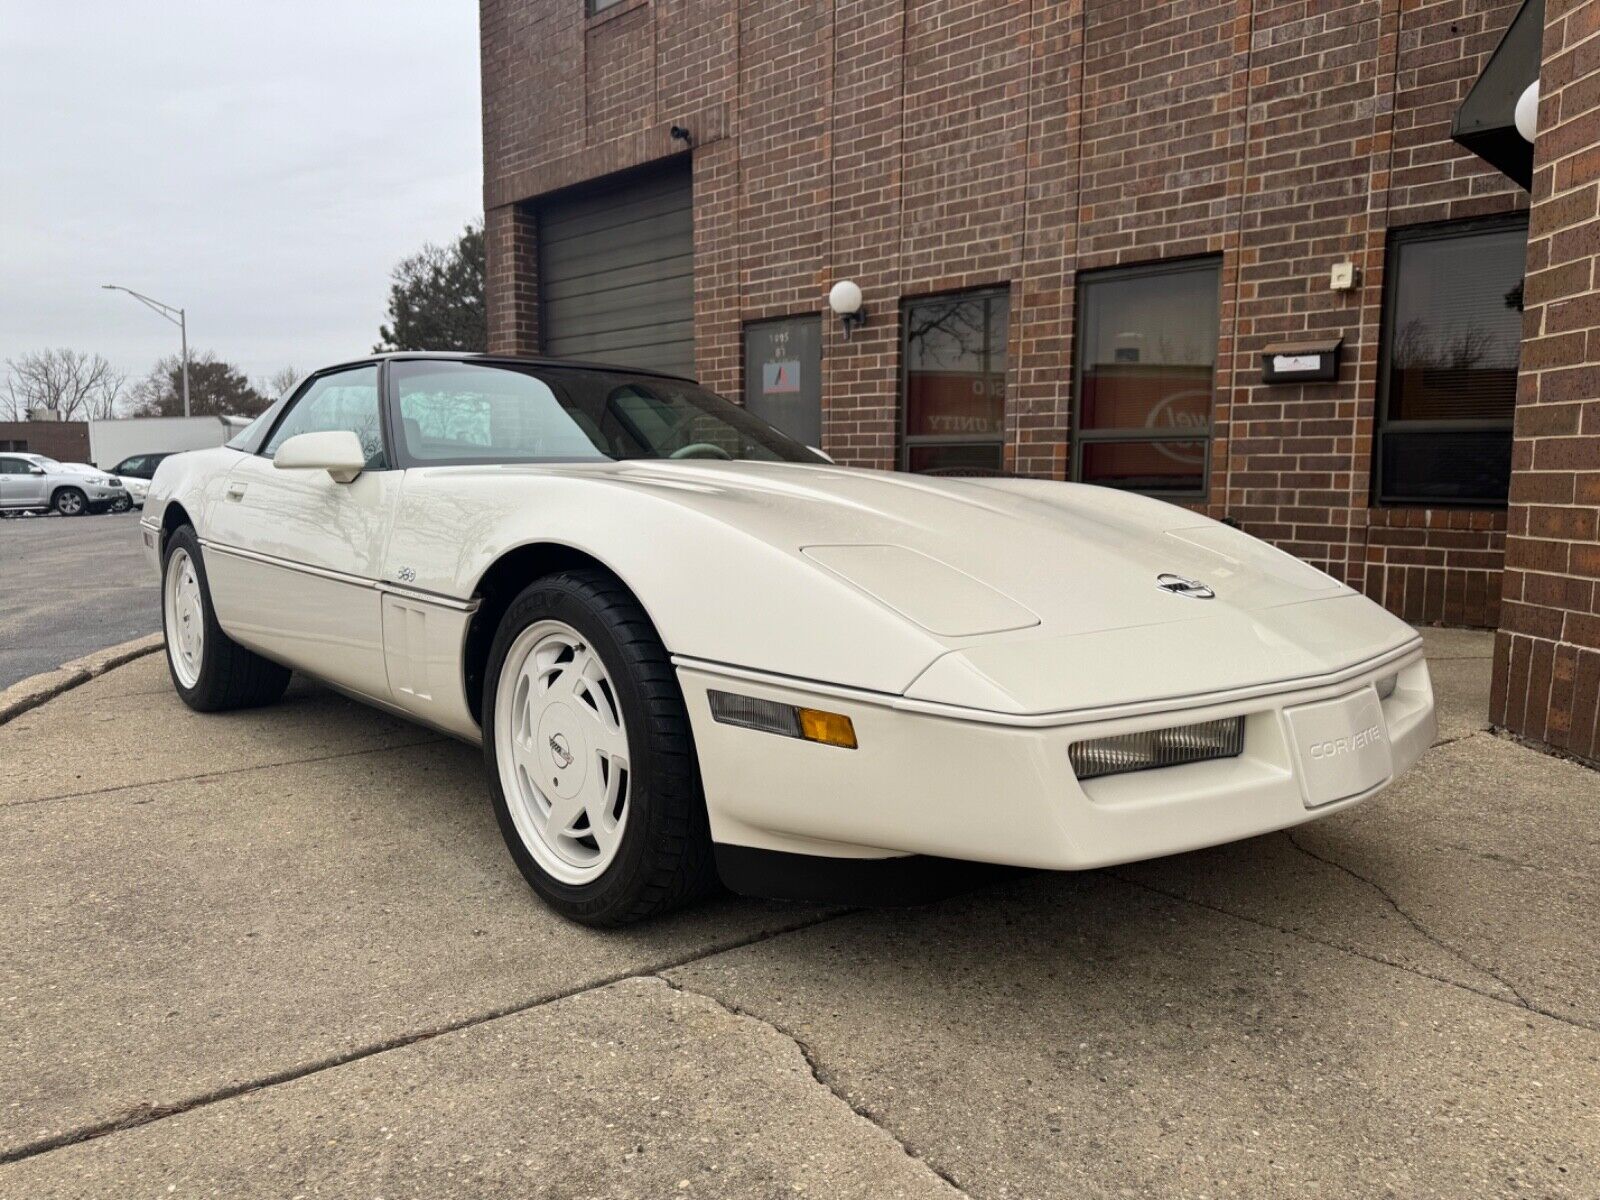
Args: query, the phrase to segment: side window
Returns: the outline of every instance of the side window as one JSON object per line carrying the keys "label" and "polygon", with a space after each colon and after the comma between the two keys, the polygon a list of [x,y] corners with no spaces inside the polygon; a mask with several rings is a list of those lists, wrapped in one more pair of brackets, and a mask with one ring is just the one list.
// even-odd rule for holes
{"label": "side window", "polygon": [[1397,230],[1390,237],[1378,396],[1378,422],[1374,461],[1374,491],[1378,504],[1505,507],[1511,478],[1513,426],[1522,335],[1523,280],[1527,247],[1526,216]]}
{"label": "side window", "polygon": [[27,469],[22,460],[0,457],[0,475],[21,474],[27,474]]}
{"label": "side window", "polygon": [[953,476],[1003,475],[1009,305],[1009,292],[998,291],[930,297],[907,302],[903,309],[903,425],[902,466],[906,471]]}
{"label": "side window", "polygon": [[347,430],[357,435],[367,455],[367,470],[387,469],[381,432],[376,366],[367,366],[323,376],[314,381],[286,413],[261,450],[265,457],[273,457],[279,447],[290,438],[303,433]]}
{"label": "side window", "polygon": [[1167,497],[1205,497],[1220,321],[1221,259],[1213,258],[1109,269],[1080,275],[1076,361],[1073,480]]}

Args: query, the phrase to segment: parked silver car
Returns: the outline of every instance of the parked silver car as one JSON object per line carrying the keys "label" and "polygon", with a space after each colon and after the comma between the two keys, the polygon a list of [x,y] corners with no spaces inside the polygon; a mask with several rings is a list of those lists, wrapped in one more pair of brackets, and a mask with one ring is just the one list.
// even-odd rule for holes
{"label": "parked silver car", "polygon": [[93,511],[125,511],[133,504],[129,492],[117,477],[77,464],[64,464],[42,455],[12,452],[0,454],[0,510],[8,512],[53,510],[64,516],[74,516]]}

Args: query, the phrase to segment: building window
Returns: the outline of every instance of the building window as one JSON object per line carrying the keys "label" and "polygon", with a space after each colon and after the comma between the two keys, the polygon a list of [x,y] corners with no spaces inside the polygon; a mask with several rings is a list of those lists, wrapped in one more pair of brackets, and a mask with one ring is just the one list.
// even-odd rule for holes
{"label": "building window", "polygon": [[20,440],[14,439],[0,439],[0,451],[26,452],[28,449],[28,442],[24,439]]}
{"label": "building window", "polygon": [[624,2],[624,0],[586,0],[586,11],[589,16],[594,16],[604,12]]}
{"label": "building window", "polygon": [[1170,497],[1200,498],[1206,494],[1219,314],[1220,260],[1213,258],[1103,271],[1079,276],[1073,456],[1073,479]]}
{"label": "building window", "polygon": [[1003,473],[1009,296],[1005,290],[933,297],[906,302],[903,313],[904,413],[903,466],[907,471],[945,475],[997,475]]}
{"label": "building window", "polygon": [[1522,289],[1527,233],[1525,216],[1395,231],[1389,241],[1373,492],[1378,503],[1503,506],[1507,500],[1522,324]]}

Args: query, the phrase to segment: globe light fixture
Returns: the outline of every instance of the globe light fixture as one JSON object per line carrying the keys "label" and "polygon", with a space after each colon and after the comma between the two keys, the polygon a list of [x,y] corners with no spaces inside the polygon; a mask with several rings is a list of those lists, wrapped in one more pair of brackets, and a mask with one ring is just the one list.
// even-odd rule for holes
{"label": "globe light fixture", "polygon": [[849,338],[852,327],[863,325],[867,319],[863,308],[863,295],[860,287],[852,280],[841,280],[833,285],[828,295],[828,300],[831,310],[840,317],[845,337]]}
{"label": "globe light fixture", "polygon": [[1530,144],[1534,142],[1537,130],[1538,107],[1540,92],[1539,80],[1535,80],[1521,94],[1517,100],[1514,109],[1514,125],[1519,135]]}

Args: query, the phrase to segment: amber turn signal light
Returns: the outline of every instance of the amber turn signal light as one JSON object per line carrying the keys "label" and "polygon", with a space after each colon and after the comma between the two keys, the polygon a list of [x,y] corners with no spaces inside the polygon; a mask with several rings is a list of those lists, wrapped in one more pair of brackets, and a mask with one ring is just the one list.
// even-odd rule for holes
{"label": "amber turn signal light", "polygon": [[789,705],[784,703],[709,689],[708,698],[714,719],[721,723],[842,748],[855,749],[858,745],[851,720],[847,715]]}
{"label": "amber turn signal light", "polygon": [[846,715],[800,707],[798,714],[801,737],[810,741],[851,749],[858,747],[851,719]]}

